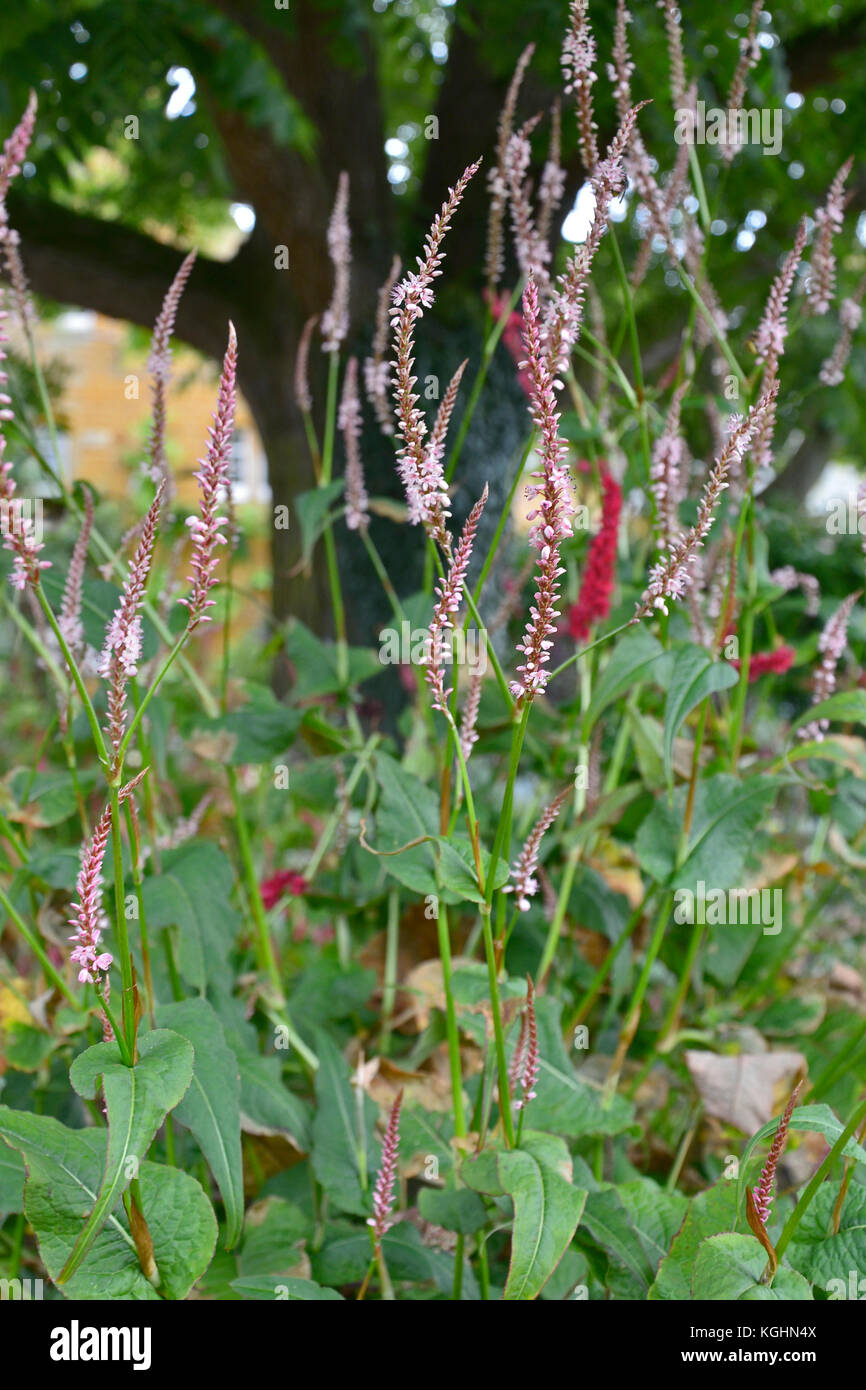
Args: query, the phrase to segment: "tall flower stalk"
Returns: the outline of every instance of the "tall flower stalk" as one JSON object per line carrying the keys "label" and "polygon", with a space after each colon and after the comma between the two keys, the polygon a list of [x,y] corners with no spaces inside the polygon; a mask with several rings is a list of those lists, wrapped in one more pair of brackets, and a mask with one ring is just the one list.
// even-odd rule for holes
{"label": "tall flower stalk", "polygon": [[449,193],[425,240],[423,257],[418,257],[418,272],[410,272],[395,286],[391,315],[394,338],[395,400],[398,438],[397,459],[398,471],[405,490],[411,523],[423,525],[429,536],[447,551],[449,547],[447,522],[450,514],[448,490],[439,455],[424,442],[428,432],[424,414],[418,407],[417,378],[413,373],[415,348],[414,337],[416,324],[434,301],[433,281],[441,274],[442,242],[469,183],[481,163],[477,161],[466,169]]}

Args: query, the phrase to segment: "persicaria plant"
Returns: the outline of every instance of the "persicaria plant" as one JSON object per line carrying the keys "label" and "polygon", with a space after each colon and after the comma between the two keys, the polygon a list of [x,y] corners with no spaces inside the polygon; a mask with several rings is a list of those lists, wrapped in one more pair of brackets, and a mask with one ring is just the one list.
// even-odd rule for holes
{"label": "persicaria plant", "polygon": [[[741,137],[703,146],[674,136],[701,126],[679,9],[665,0],[657,39],[669,51],[670,91],[645,91],[623,0],[609,32],[594,32],[588,0],[571,0],[561,50],[562,89],[552,113],[534,111],[532,45],[505,86],[496,143],[455,171],[424,239],[382,262],[382,288],[358,317],[352,183],[344,172],[328,190],[330,296],[298,332],[293,390],[316,484],[293,502],[307,566],[321,554],[330,607],[320,634],[293,617],[263,642],[249,588],[250,559],[232,462],[245,317],[224,324],[224,354],[188,516],[171,443],[174,323],[202,262],[185,256],[156,318],[148,361],[152,416],[128,531],[93,479],[71,480],[34,432],[32,403],[1,378],[0,491],[4,521],[2,631],[19,743],[0,788],[0,1276],[39,1278],[70,1300],[819,1300],[866,1262],[866,1093],[862,902],[866,760],[861,538],[837,550],[776,509],[772,484],[789,457],[806,393],[836,391],[858,349],[863,256],[845,209],[857,166],[848,158],[815,200],[805,190],[778,264],[755,261],[748,304],[733,305],[713,269],[718,220],[735,204]],[[23,342],[44,409],[51,399],[34,338],[27,249],[8,213],[42,115],[33,96],[0,157],[0,240],[6,271],[0,353]],[[483,207],[487,224],[465,333],[481,332],[466,360],[440,361],[435,408],[423,386],[454,247]],[[741,108],[762,53],[760,0],[725,55],[729,111]],[[480,410],[499,411],[497,392],[520,423],[519,448],[471,449]],[[644,293],[656,278],[669,288],[663,352],[645,350]],[[581,165],[581,233],[561,241],[569,148]],[[37,467],[45,479],[45,525],[19,503]],[[381,652],[402,631],[423,634],[396,670]],[[350,599],[366,582],[384,619],[363,625]],[[287,690],[271,688],[273,657],[290,673]]]}

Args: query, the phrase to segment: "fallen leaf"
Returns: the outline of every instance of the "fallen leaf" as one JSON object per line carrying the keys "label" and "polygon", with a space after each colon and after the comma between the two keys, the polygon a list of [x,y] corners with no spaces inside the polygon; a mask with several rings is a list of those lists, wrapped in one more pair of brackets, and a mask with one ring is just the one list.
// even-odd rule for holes
{"label": "fallen leaf", "polygon": [[807,1062],[801,1053],[792,1051],[741,1054],[737,1056],[721,1056],[713,1053],[688,1050],[684,1055],[687,1066],[708,1114],[734,1126],[747,1135],[752,1134],[771,1119],[779,1111],[779,1098],[788,1099],[796,1076],[807,1073]]}

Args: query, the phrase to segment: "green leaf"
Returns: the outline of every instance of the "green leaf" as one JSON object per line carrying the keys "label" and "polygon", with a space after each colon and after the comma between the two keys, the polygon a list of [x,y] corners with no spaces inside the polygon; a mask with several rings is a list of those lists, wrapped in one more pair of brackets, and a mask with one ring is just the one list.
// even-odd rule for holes
{"label": "green leaf", "polygon": [[286,1276],[298,1266],[301,1255],[301,1242],[312,1233],[312,1222],[294,1203],[273,1195],[258,1201],[246,1214],[243,1245],[240,1256],[240,1272],[245,1277],[280,1275]]}
{"label": "green leaf", "polygon": [[0,1150],[0,1215],[22,1211],[25,1172],[23,1160],[18,1150],[5,1144]]}
{"label": "green leaf", "polygon": [[241,1087],[240,1104],[242,1129],[247,1133],[265,1135],[282,1135],[300,1152],[308,1152],[310,1145],[310,1120],[308,1109],[301,1100],[291,1092],[283,1081],[279,1058],[255,1055],[240,1048],[235,1054],[239,1071]]}
{"label": "green leaf", "polygon": [[[528,1116],[534,1128],[574,1138],[590,1135],[613,1135],[628,1129],[634,1119],[634,1107],[621,1096],[614,1096],[609,1106],[603,1106],[601,1090],[583,1081],[575,1071],[573,1057],[567,1053],[562,1038],[560,1021],[561,1005],[549,996],[537,999],[536,1008],[540,1054],[538,1080],[535,1087],[536,1097],[531,1103]],[[509,1043],[512,1048],[516,1045],[518,1029],[514,1027]]]}
{"label": "green leaf", "polygon": [[243,1277],[231,1281],[230,1287],[246,1301],[344,1301],[343,1297],[337,1290],[320,1285],[310,1280],[294,1277],[274,1275],[270,1276],[259,1275],[255,1277]]}
{"label": "green leaf", "polygon": [[159,1125],[182,1098],[191,1081],[194,1055],[191,1043],[166,1029],[145,1034],[139,1041],[137,1062],[133,1068],[122,1063],[116,1042],[95,1044],[76,1057],[69,1072],[72,1087],[85,1099],[95,1099],[100,1088],[104,1096],[109,1130],[105,1171],[96,1200],[62,1273],[62,1281],[68,1280],[79,1267],[90,1246],[142,1162]]}
{"label": "green leaf", "polygon": [[188,1090],[175,1109],[175,1118],[192,1132],[210,1167],[220,1191],[225,1208],[225,1247],[231,1249],[239,1238],[243,1222],[244,1203],[239,1104],[240,1082],[235,1056],[227,1045],[221,1023],[210,1004],[203,998],[159,1006],[156,1019],[160,1027],[171,1029],[192,1044],[195,1056],[192,1079]]}
{"label": "green leaf", "polygon": [[208,982],[217,983],[228,993],[232,986],[229,956],[239,926],[239,918],[230,901],[234,886],[234,873],[229,859],[217,845],[209,841],[196,841],[163,855],[161,875],[145,877],[142,889],[146,919],[151,930],[176,927],[175,951],[179,972],[188,984],[203,994]]}
{"label": "green leaf", "polygon": [[[324,1031],[317,1030],[315,1044],[319,1062],[315,1082],[317,1107],[312,1127],[311,1161],[315,1175],[335,1207],[342,1211],[365,1217],[371,1214],[371,1194],[380,1158],[380,1147],[373,1136],[378,1109],[368,1095],[352,1084],[347,1064],[331,1039]],[[361,1153],[366,1167],[366,1182],[362,1182]]]}
{"label": "green leaf", "polygon": [[492,1154],[465,1162],[461,1173],[469,1186],[496,1195],[509,1195],[514,1203],[510,1266],[504,1294],[505,1301],[536,1299],[570,1244],[582,1214],[587,1197],[587,1190],[571,1186],[571,1158],[565,1143],[551,1135],[526,1133],[518,1150],[499,1150]]}
{"label": "green leaf", "polygon": [[210,737],[221,734],[228,735],[230,742],[220,760],[235,765],[269,762],[282,753],[293,743],[303,719],[301,712],[290,708],[278,701],[268,688],[253,685],[248,687],[250,698],[247,704],[218,718],[204,722],[199,717],[193,728],[193,736],[203,733]]}
{"label": "green leaf", "polygon": [[286,649],[295,671],[295,682],[291,693],[297,701],[316,695],[337,693],[348,686],[352,686],[381,673],[382,667],[376,652],[365,648],[348,648],[348,674],[346,682],[338,674],[336,647],[319,639],[296,618],[290,623],[286,639]]}
{"label": "green leaf", "polygon": [[424,1219],[445,1229],[468,1235],[478,1230],[485,1224],[487,1217],[484,1205],[476,1192],[465,1188],[457,1189],[438,1189],[425,1187],[420,1190],[418,1197],[418,1207]]}
{"label": "green leaf", "polygon": [[666,699],[664,721],[664,768],[668,782],[672,782],[672,760],[674,739],[681,726],[691,711],[707,696],[736,684],[739,678],[736,669],[727,663],[714,661],[703,648],[691,644],[680,648],[676,654]]}
{"label": "green leaf", "polygon": [[801,1275],[782,1267],[778,1270],[771,1287],[759,1283],[768,1261],[767,1253],[756,1237],[727,1233],[711,1236],[700,1243],[696,1254],[691,1287],[691,1298],[696,1301],[811,1301],[813,1297],[810,1286]]}
{"label": "green leaf", "polygon": [[[375,768],[379,791],[376,813],[375,841],[369,839],[374,849],[388,855],[378,861],[383,868],[407,887],[422,895],[438,893],[436,846],[430,842],[439,836],[439,798],[428,786],[385,753],[376,753]],[[389,853],[425,836],[432,838],[397,854]]]}
{"label": "green leaf", "polygon": [[710,1189],[697,1194],[689,1203],[685,1220],[673,1239],[668,1252],[660,1263],[655,1281],[648,1294],[649,1300],[667,1300],[688,1301],[691,1297],[691,1276],[697,1250],[702,1241],[713,1235],[728,1232],[736,1220],[737,1204],[736,1183],[723,1179]]}
{"label": "green leaf", "polygon": [[695,883],[702,881],[711,889],[727,889],[740,883],[746,858],[753,844],[754,830],[770,809],[784,780],[765,774],[743,782],[728,774],[719,773],[697,783],[688,854],[680,867],[676,866],[677,847],[682,824],[687,787],[677,788],[672,805],[663,799],[657,800],[639,828],[635,843],[640,866],[659,882],[694,890]]}
{"label": "green leaf", "polygon": [[[401,1221],[384,1235],[382,1247],[390,1277],[394,1281],[410,1281],[430,1284],[447,1297],[452,1294],[454,1273],[454,1256],[425,1247],[417,1229],[406,1221]],[[312,1274],[319,1283],[332,1286],[359,1282],[364,1278],[371,1259],[370,1231],[340,1222],[329,1226],[321,1250],[311,1253]],[[468,1260],[464,1263],[463,1282],[463,1296],[465,1301],[477,1301],[479,1296],[474,1274]]]}
{"label": "green leaf", "polygon": [[309,565],[316,542],[323,533],[331,506],[344,491],[344,483],[342,478],[338,478],[325,485],[308,490],[297,495],[294,499],[294,507],[300,525],[302,545],[302,554],[304,563]]}
{"label": "green leaf", "polygon": [[[106,1164],[107,1134],[103,1129],[70,1130],[53,1118],[0,1107],[0,1135],[23,1154],[27,1172],[24,1200],[24,1212],[36,1236],[41,1258],[51,1279],[56,1282],[80,1234],[82,1221],[94,1205]],[[142,1209],[152,1237],[161,1290],[174,1299],[184,1299],[208,1266],[216,1244],[217,1224],[210,1202],[197,1181],[183,1172],[144,1161],[139,1170]],[[63,1285],[63,1293],[72,1300],[110,1299],[157,1300],[160,1296],[142,1272],[123,1207],[109,1216],[93,1242],[88,1261]]]}
{"label": "green leaf", "polygon": [[[814,1132],[822,1135],[832,1147],[845,1128],[828,1105],[821,1103],[794,1108],[788,1129],[800,1132]],[[749,1139],[740,1162],[737,1189],[737,1212],[742,1211],[747,1177],[747,1166],[753,1152],[758,1144],[776,1134],[779,1121],[778,1116],[768,1122]],[[859,1163],[866,1163],[866,1152],[853,1137],[845,1144],[844,1156],[852,1158]]]}
{"label": "green leaf", "polygon": [[[78,805],[75,783],[69,773],[58,770],[33,773],[28,767],[14,770],[9,780],[10,789],[22,808],[26,808],[26,817],[30,824],[48,827],[57,825],[76,813]],[[95,774],[80,770],[77,775],[79,787],[84,795],[91,790],[95,782]],[[26,794],[26,801],[19,801]]]}
{"label": "green leaf", "polygon": [[645,1299],[656,1276],[656,1272],[684,1218],[688,1205],[687,1199],[679,1194],[667,1192],[649,1178],[639,1178],[591,1193],[588,1198],[582,1224],[582,1243],[588,1232],[594,1241],[609,1257],[607,1282],[617,1298]]}
{"label": "green leaf", "polygon": [[[859,1285],[860,1278],[866,1274],[866,1187],[856,1183],[850,1185],[843,1204],[837,1233],[833,1229],[834,1210],[838,1196],[838,1185],[834,1184],[821,1184],[804,1214],[787,1249],[787,1257],[791,1265],[812,1283],[825,1291],[833,1298],[848,1298],[852,1297],[851,1272],[855,1273],[854,1282],[858,1287],[852,1295],[859,1299],[862,1295]],[[841,1281],[842,1287],[837,1283],[835,1288],[831,1287],[832,1281]]]}
{"label": "green leaf", "polygon": [[816,720],[826,719],[830,721],[853,722],[866,725],[866,692],[862,688],[835,693],[825,700],[808,708],[794,723],[791,727],[792,734],[800,727]]}
{"label": "green leaf", "polygon": [[655,663],[666,654],[661,645],[645,627],[638,627],[635,632],[626,634],[617,644],[609,661],[595,687],[590,704],[583,721],[583,742],[587,741],[589,733],[603,711],[626,690],[647,678]]}

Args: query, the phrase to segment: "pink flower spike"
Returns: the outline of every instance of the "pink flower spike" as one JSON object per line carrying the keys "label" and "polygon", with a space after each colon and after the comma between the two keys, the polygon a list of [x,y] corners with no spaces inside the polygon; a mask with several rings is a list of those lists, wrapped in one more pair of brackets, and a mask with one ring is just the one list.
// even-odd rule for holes
{"label": "pink flower spike", "polygon": [[[101,871],[111,827],[111,807],[107,806],[100,817],[91,840],[84,851],[76,886],[78,901],[72,904],[75,914],[68,922],[75,930],[70,939],[75,943],[69,958],[81,967],[78,974],[78,982],[97,984],[112,964],[112,955],[99,949],[104,918],[101,903]],[[118,791],[121,805],[128,799],[146,774],[146,768]]]}
{"label": "pink flower spike", "polygon": [[777,1166],[786,1145],[789,1127],[795,1104],[803,1084],[801,1080],[796,1086],[779,1122],[774,1140],[762,1170],[759,1181],[752,1193],[757,1214],[762,1225],[766,1226],[769,1215]]}
{"label": "pink flower spike", "polygon": [[143,602],[153,551],[165,485],[162,481],[143,523],[141,536],[124,584],[121,599],[106,630],[105,645],[97,663],[97,673],[109,682],[108,697],[109,724],[108,731],[115,754],[119,751],[125,729],[125,698],[128,679],[136,675],[141,654],[141,619],[139,610]]}
{"label": "pink flower spike", "polygon": [[447,700],[452,691],[444,687],[444,667],[446,659],[444,643],[444,632],[454,627],[453,615],[458,611],[462,599],[463,587],[470,560],[477,527],[488,496],[488,487],[486,483],[482,494],[470,512],[446,577],[437,583],[437,600],[427,639],[425,678],[433,695],[432,708],[448,714]]}
{"label": "pink flower spike", "polygon": [[390,323],[389,314],[393,292],[402,268],[402,263],[399,256],[394,256],[388,277],[379,290],[377,301],[376,326],[372,347],[372,355],[364,360],[364,383],[368,400],[373,407],[381,432],[387,436],[393,436],[394,428],[388,393],[392,382],[391,364],[386,358]]}
{"label": "pink flower spike", "polygon": [[529,910],[530,900],[538,891],[538,882],[535,877],[541,841],[546,831],[555,821],[572,788],[567,785],[542,814],[526,841],[519,857],[512,870],[513,883],[506,886],[504,892],[515,892],[518,910],[524,912]]}
{"label": "pink flower spike", "polygon": [[387,1230],[394,1224],[392,1212],[399,1148],[399,1120],[403,1094],[401,1089],[393,1103],[388,1120],[383,1144],[381,1165],[377,1177],[373,1194],[373,1206],[374,1216],[366,1222],[373,1229],[377,1253]]}
{"label": "pink flower spike", "polygon": [[312,334],[315,327],[318,322],[318,315],[313,315],[307,319],[302,330],[298,345],[295,361],[294,376],[294,390],[296,403],[301,411],[305,413],[311,412],[313,404],[309,384],[309,351]]}
{"label": "pink flower spike", "polygon": [[428,431],[423,412],[418,408],[417,379],[413,374],[415,325],[434,301],[433,282],[441,273],[442,242],[467,187],[480,165],[480,160],[467,167],[455,185],[432,224],[424,245],[424,257],[417,259],[418,270],[407,274],[394,289],[391,313],[395,358],[394,393],[399,444],[397,450],[397,468],[406,493],[410,524],[422,524],[428,533],[447,553],[450,546],[447,525],[450,508],[447,485],[440,464],[430,456],[424,442]]}
{"label": "pink flower spike", "polygon": [[535,481],[526,489],[529,500],[540,499],[527,519],[536,522],[530,533],[530,543],[539,555],[536,593],[522,639],[516,649],[524,655],[524,662],[517,669],[521,678],[510,685],[514,698],[530,700],[545,690],[549,677],[545,669],[560,614],[556,606],[559,595],[561,569],[559,551],[562,540],[571,535],[575,510],[568,471],[564,461],[567,446],[558,434],[559,416],[556,407],[555,385],[550,365],[541,343],[538,314],[538,292],[534,279],[530,277],[523,296],[527,361],[532,390],[530,411],[540,435],[540,467],[531,475]]}
{"label": "pink flower spike", "polygon": [[[818,650],[821,655],[821,661],[814,673],[812,681],[812,704],[818,704],[832,696],[836,686],[836,669],[847,644],[847,634],[851,613],[862,592],[857,590],[843,601],[828,621],[818,640]],[[798,736],[802,739],[812,739],[821,742],[830,722],[823,718],[812,721],[798,730]]]}
{"label": "pink flower spike", "polygon": [[163,478],[170,488],[170,478],[165,448],[167,388],[170,380],[172,355],[171,342],[180,299],[198,254],[194,248],[183,260],[166,294],[152,333],[148,369],[151,375],[152,423],[148,447],[148,460],[145,468],[152,482],[157,485]]}
{"label": "pink flower spike", "polygon": [[502,276],[505,266],[504,260],[502,227],[508,196],[506,168],[506,151],[512,134],[514,117],[519,93],[525,72],[535,50],[535,43],[530,43],[522,52],[513,74],[499,118],[496,157],[496,164],[488,171],[488,183],[490,200],[485,267],[488,295],[492,293]]}
{"label": "pink flower spike", "polygon": [[216,546],[227,544],[221,529],[228,520],[217,512],[221,492],[228,493],[230,488],[229,461],[233,431],[236,400],[237,342],[234,325],[230,322],[228,342],[220,380],[217,407],[213,415],[213,423],[208,429],[209,438],[206,454],[195,476],[198,482],[200,498],[199,514],[186,520],[192,534],[193,545],[191,561],[192,572],[188,577],[193,587],[190,597],[178,600],[189,609],[188,627],[191,632],[200,622],[210,620],[207,611],[215,602],[207,596],[216,583],[215,572],[218,561]]}
{"label": "pink flower spike", "polygon": [[521,1058],[522,1065],[519,1079],[522,1095],[516,1102],[515,1109],[522,1110],[536,1097],[535,1087],[537,1083],[540,1069],[534,986],[531,977],[527,976],[527,1000],[525,1008],[526,1026],[525,1049],[525,1059]]}
{"label": "pink flower spike", "polygon": [[[5,198],[11,183],[21,170],[33,135],[37,109],[37,100],[35,91],[31,89],[27,105],[21,118],[12,133],[5,141],[0,159],[0,203],[5,202]],[[5,225],[5,206],[2,219]]]}
{"label": "pink flower spike", "polygon": [[581,158],[587,175],[591,176],[598,162],[597,126],[594,119],[591,88],[597,80],[595,68],[597,50],[588,15],[588,0],[570,0],[570,26],[566,33],[560,61],[565,81],[564,90],[567,96],[574,91]]}
{"label": "pink flower spike", "polygon": [[344,171],[339,176],[338,189],[327,233],[328,250],[334,269],[334,283],[331,301],[322,318],[323,351],[338,352],[348,333],[351,250],[351,238],[348,217],[349,191],[349,175]]}
{"label": "pink flower spike", "polygon": [[362,428],[361,406],[358,391],[358,365],[356,357],[351,357],[347,364],[338,416],[338,426],[342,432],[345,450],[345,480],[346,524],[350,530],[365,529],[369,522],[369,509],[359,445]]}
{"label": "pink flower spike", "polygon": [[778,382],[774,381],[769,389],[750,410],[746,419],[735,423],[728,440],[705,485],[695,525],[684,535],[679,536],[669,550],[667,559],[656,564],[650,571],[648,584],[637,607],[634,622],[656,609],[667,615],[669,600],[682,598],[693,585],[693,571],[697,556],[714,522],[716,510],[723,492],[729,485],[729,474],[740,465],[773,405],[778,391]]}

